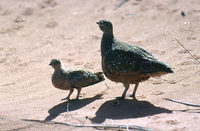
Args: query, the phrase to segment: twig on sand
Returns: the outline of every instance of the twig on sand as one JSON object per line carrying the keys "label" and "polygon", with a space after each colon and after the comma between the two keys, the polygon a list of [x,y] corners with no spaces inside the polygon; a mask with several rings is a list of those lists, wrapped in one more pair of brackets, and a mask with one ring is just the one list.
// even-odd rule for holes
{"label": "twig on sand", "polygon": [[142,131],[151,131],[149,130],[139,126],[129,125],[117,125],[101,124],[89,124],[85,125],[77,124],[70,124],[61,122],[49,121],[40,120],[28,119],[23,119],[23,121],[33,122],[37,122],[47,124],[57,124],[70,126],[75,127],[88,127],[99,128],[103,128],[107,129],[109,128],[124,129],[128,129],[126,130],[132,129]]}
{"label": "twig on sand", "polygon": [[195,104],[183,102],[176,100],[169,99],[167,98],[163,98],[166,100],[177,103],[189,106],[196,107],[200,107],[200,105],[199,104]]}
{"label": "twig on sand", "polygon": [[188,52],[193,59],[195,59],[200,65],[200,60],[199,60],[192,55],[189,50],[185,48],[181,42],[175,37],[176,40],[179,44],[180,45]]}
{"label": "twig on sand", "polygon": [[106,83],[105,84],[108,90],[110,88]]}
{"label": "twig on sand", "polygon": [[121,0],[119,4],[115,6],[115,10],[122,6],[122,5],[128,1],[130,0]]}

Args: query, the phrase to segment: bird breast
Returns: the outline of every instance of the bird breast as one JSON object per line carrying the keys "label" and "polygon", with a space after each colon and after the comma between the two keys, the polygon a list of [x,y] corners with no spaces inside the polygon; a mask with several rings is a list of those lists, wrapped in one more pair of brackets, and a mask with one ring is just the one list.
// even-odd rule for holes
{"label": "bird breast", "polygon": [[56,88],[64,90],[69,90],[70,89],[70,85],[69,84],[61,72],[54,72],[53,76],[52,74],[52,80],[51,78],[52,82],[52,83],[54,86]]}
{"label": "bird breast", "polygon": [[149,76],[146,74],[141,74],[140,71],[136,70],[135,71],[135,66],[134,62],[126,63],[128,61],[124,61],[123,63],[114,59],[110,60],[110,56],[105,56],[103,57],[102,58],[102,69],[106,77],[111,80],[115,82],[127,82],[131,84],[135,84],[135,83],[143,81],[149,79]]}
{"label": "bird breast", "polygon": [[120,82],[119,73],[118,73],[114,70],[113,69],[111,66],[113,65],[108,65],[106,61],[106,56],[103,56],[102,59],[102,63],[101,61],[102,65],[102,69],[106,77],[111,80],[116,82]]}

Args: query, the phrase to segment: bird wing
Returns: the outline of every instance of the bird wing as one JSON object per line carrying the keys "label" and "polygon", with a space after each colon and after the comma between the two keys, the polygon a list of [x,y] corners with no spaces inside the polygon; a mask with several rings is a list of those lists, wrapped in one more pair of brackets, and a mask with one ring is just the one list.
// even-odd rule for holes
{"label": "bird wing", "polygon": [[112,53],[109,53],[105,59],[107,67],[107,71],[108,69],[111,73],[114,72],[123,73],[137,75],[137,74],[152,73],[160,71],[164,71],[167,66],[163,63],[157,60],[152,54],[148,52],[144,49],[140,47],[126,43],[116,40],[115,40],[113,45],[112,48]]}
{"label": "bird wing", "polygon": [[135,45],[129,44],[125,42],[120,41],[114,38],[113,50],[122,50],[128,52],[132,52],[135,56],[139,57],[143,57],[154,58],[154,56],[150,53],[144,49],[140,47]]}
{"label": "bird wing", "polygon": [[104,62],[105,60],[106,70],[110,73],[119,73],[117,74],[124,73],[132,73],[138,71],[136,66],[139,60],[137,57],[136,57],[130,52],[122,50],[117,50],[117,49],[113,51],[111,52],[113,53],[110,53],[106,56]]}
{"label": "bird wing", "polygon": [[69,70],[65,72],[65,77],[69,82],[71,86],[75,88],[79,87],[83,87],[86,86],[93,81],[94,81],[95,77],[91,72],[84,70],[80,70],[76,69],[78,70]]}

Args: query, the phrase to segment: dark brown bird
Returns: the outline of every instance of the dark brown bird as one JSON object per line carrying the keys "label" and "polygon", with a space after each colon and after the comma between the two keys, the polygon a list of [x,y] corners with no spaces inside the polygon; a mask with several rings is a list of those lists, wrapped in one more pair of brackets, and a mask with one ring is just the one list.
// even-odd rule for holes
{"label": "dark brown bird", "polygon": [[99,72],[93,73],[90,72],[85,70],[73,69],[69,70],[65,70],[61,67],[61,63],[60,60],[56,59],[52,59],[49,65],[50,65],[54,68],[54,72],[51,79],[54,86],[56,88],[64,90],[70,90],[69,95],[65,98],[63,99],[67,99],[70,100],[70,95],[73,93],[74,89],[77,89],[77,95],[76,100],[78,100],[80,93],[82,88],[85,87],[98,83],[104,80],[103,72]]}
{"label": "dark brown bird", "polygon": [[169,73],[173,73],[172,69],[168,66],[162,62],[154,58],[151,53],[148,52],[142,48],[135,45],[131,45],[131,44],[120,41],[115,38],[113,34],[113,28],[112,23],[108,20],[102,20],[98,22],[97,23],[101,31],[103,31],[103,36],[101,42],[102,69],[106,77],[112,81],[117,82],[123,83],[125,89],[121,97],[118,97],[118,99],[124,99],[127,91],[129,88],[130,84],[135,84],[135,87],[133,92],[131,96],[135,99],[135,94],[138,87],[139,83],[140,82],[144,81],[152,77],[160,76]]}

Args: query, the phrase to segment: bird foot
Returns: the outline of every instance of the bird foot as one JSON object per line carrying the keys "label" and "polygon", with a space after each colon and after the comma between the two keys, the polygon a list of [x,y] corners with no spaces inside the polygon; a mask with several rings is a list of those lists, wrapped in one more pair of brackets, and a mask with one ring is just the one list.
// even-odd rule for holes
{"label": "bird foot", "polygon": [[136,97],[132,94],[128,94],[129,97]]}
{"label": "bird foot", "polygon": [[136,95],[130,94],[127,96],[134,98],[132,99],[137,100],[135,96]]}
{"label": "bird foot", "polygon": [[77,98],[75,99],[72,100],[74,101],[79,101],[79,99]]}
{"label": "bird foot", "polygon": [[65,100],[69,101],[70,100],[67,96],[66,98],[62,98],[61,101]]}
{"label": "bird foot", "polygon": [[116,97],[116,100],[124,100],[126,98],[124,97]]}

